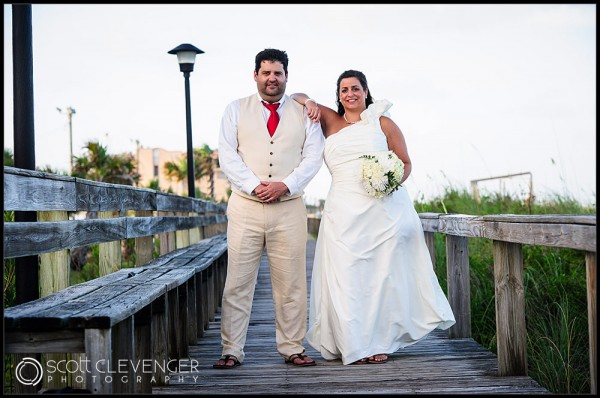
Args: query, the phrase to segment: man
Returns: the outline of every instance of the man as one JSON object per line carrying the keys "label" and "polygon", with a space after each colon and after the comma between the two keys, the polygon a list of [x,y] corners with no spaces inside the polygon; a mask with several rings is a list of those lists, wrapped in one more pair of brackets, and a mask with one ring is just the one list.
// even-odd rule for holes
{"label": "man", "polygon": [[303,354],[305,350],[302,344],[306,333],[307,307],[306,264],[307,212],[302,198],[303,190],[322,165],[324,141],[321,126],[309,118],[304,107],[285,94],[288,72],[288,57],[284,50],[266,49],[256,54],[254,76],[257,85],[258,93],[234,101],[227,106],[222,119],[218,146],[220,165],[231,184],[232,194],[228,203],[228,266],[221,311],[222,357],[212,366],[216,368],[234,368],[242,363],[245,356],[244,349],[260,259],[265,248],[269,261],[275,312],[277,349],[287,363],[297,366],[316,366],[315,360]]}

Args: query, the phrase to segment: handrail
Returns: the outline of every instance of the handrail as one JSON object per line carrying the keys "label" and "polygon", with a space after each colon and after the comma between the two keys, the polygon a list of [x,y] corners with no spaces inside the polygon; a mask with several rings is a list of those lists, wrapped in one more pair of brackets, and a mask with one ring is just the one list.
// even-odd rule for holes
{"label": "handrail", "polygon": [[434,233],[446,234],[447,269],[448,279],[448,298],[457,317],[457,322],[449,331],[451,337],[470,337],[470,302],[468,248],[468,238],[485,238],[493,240],[494,272],[498,367],[499,375],[527,375],[527,365],[523,268],[522,244],[541,246],[569,248],[585,252],[586,268],[589,342],[589,356],[592,394],[596,394],[597,384],[597,365],[596,354],[597,338],[596,313],[596,215],[520,215],[506,214],[479,216],[457,214],[419,213],[431,254]]}
{"label": "handrail", "polygon": [[[226,223],[226,204],[220,204],[206,200],[180,196],[144,188],[100,182],[4,166],[4,211],[38,211],[38,222],[12,222],[4,224],[4,259],[55,252],[93,244],[101,244],[131,238],[142,238],[158,234],[167,234],[176,231],[191,230]],[[79,220],[70,218],[66,212],[93,211],[101,212],[99,218]]]}

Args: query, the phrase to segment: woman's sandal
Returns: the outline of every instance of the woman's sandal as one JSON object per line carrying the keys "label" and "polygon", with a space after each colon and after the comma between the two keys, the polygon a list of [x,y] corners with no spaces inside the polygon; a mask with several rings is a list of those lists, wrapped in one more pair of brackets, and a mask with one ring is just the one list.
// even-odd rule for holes
{"label": "woman's sandal", "polygon": [[361,359],[351,363],[350,365],[359,365],[368,364],[368,358],[363,358]]}
{"label": "woman's sandal", "polygon": [[[315,361],[311,359],[310,360],[309,362],[305,362],[306,358],[308,358],[307,356],[302,353],[298,353],[300,354],[294,354],[289,357],[285,361],[286,364],[290,364],[301,367],[308,366],[312,366],[317,365]],[[299,359],[304,362],[300,363],[298,363],[294,362],[298,359]]]}
{"label": "woman's sandal", "polygon": [[[377,354],[367,358],[367,363],[372,364],[382,364],[387,362],[388,358],[389,357],[385,354]],[[379,359],[375,358],[379,356],[383,356],[384,358],[377,360]]]}
{"label": "woman's sandal", "polygon": [[[234,368],[241,365],[241,364],[237,358],[233,355],[228,354],[223,356],[216,362],[218,363],[213,364],[213,368],[222,369],[227,369]],[[228,365],[226,364],[230,361],[234,361],[232,365]]]}

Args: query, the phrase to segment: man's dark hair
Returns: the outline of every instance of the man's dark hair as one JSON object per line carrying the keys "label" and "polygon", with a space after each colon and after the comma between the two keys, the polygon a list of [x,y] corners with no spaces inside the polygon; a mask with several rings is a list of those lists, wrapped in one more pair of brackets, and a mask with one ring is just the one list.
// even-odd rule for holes
{"label": "man's dark hair", "polygon": [[[363,90],[367,90],[368,86],[366,76],[362,72],[355,70],[346,70],[338,77],[336,89],[336,103],[338,106],[338,114],[343,115],[345,111],[343,106],[339,100],[339,96],[340,84],[342,79],[349,78],[353,77],[358,79],[361,86],[362,86]],[[371,95],[371,91],[369,88],[365,101],[367,107],[373,103],[373,99]]]}
{"label": "man's dark hair", "polygon": [[281,50],[269,48],[258,53],[255,58],[255,72],[258,73],[261,65],[262,61],[277,61],[282,63],[284,71],[287,75],[288,71],[288,57],[286,52]]}

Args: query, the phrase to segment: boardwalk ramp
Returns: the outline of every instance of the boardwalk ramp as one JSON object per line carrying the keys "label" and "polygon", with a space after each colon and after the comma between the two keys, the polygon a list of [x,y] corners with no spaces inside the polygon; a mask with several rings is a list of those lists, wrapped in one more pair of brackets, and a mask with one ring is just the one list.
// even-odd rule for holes
{"label": "boardwalk ramp", "polygon": [[[386,364],[349,365],[345,366],[339,361],[326,361],[313,349],[307,345],[307,353],[317,361],[317,367],[295,367],[286,363],[276,350],[274,312],[271,294],[270,272],[265,254],[261,262],[245,349],[246,357],[242,366],[232,369],[213,369],[212,365],[221,355],[219,313],[196,345],[190,347],[189,354],[195,369],[184,367],[191,362],[184,362],[179,372],[169,374],[169,385],[153,387],[153,394],[550,394],[533,379],[524,376],[506,377],[497,376],[497,356],[470,338],[449,339],[446,331],[436,330],[422,341],[390,355]],[[307,245],[308,287],[310,282],[315,240],[308,240]]]}

